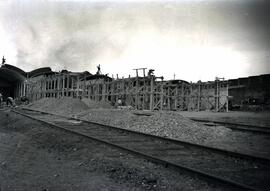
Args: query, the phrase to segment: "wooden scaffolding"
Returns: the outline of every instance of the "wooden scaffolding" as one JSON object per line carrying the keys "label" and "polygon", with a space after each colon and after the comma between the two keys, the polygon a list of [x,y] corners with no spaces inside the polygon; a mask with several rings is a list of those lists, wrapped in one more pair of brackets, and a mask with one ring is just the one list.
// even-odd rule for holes
{"label": "wooden scaffolding", "polygon": [[176,80],[164,81],[162,77],[157,77],[153,75],[143,75],[142,77],[138,76],[138,70],[136,77],[132,77],[119,79],[113,79],[103,75],[94,75],[90,77],[83,73],[60,73],[28,79],[26,85],[26,96],[33,100],[41,99],[46,97],[57,98],[65,97],[82,98],[86,98],[97,101],[105,101],[109,102],[113,105],[116,105],[118,100],[121,99],[123,105],[132,107],[139,110],[185,110],[192,111],[211,110],[215,111],[228,110],[228,82],[223,80],[216,79],[216,81],[191,83],[181,80]]}

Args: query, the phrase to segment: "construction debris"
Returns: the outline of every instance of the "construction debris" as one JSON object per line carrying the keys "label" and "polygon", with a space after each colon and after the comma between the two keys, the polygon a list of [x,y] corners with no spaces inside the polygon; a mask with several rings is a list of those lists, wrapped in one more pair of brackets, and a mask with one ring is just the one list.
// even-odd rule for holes
{"label": "construction debris", "polygon": [[46,98],[29,105],[31,108],[55,113],[57,114],[74,116],[95,122],[137,131],[156,135],[184,140],[194,142],[203,143],[206,141],[212,141],[225,134],[230,131],[229,129],[210,127],[204,126],[184,117],[177,112],[169,111],[144,111],[120,109],[111,109],[112,107],[108,103],[91,101],[82,99],[66,98],[59,99],[55,98],[46,99]]}
{"label": "construction debris", "polygon": [[108,102],[106,101],[101,101],[97,102],[90,99],[84,98],[83,97],[82,102],[85,103],[89,108],[93,109],[97,109],[99,108],[110,109],[114,107]]}
{"label": "construction debris", "polygon": [[137,131],[150,134],[193,142],[202,143],[215,140],[222,136],[231,131],[230,129],[219,128],[211,127],[204,126],[193,121],[183,116],[176,112],[168,111],[157,112],[143,111],[122,110],[104,109],[90,109],[77,114],[78,117],[91,121],[104,124]]}
{"label": "construction debris", "polygon": [[44,98],[37,101],[33,103],[28,105],[30,108],[39,110],[48,111],[54,111],[59,114],[71,115],[75,113],[81,112],[86,110],[90,108],[83,102],[79,99],[70,98],[66,97],[67,98],[56,99],[58,98]]}

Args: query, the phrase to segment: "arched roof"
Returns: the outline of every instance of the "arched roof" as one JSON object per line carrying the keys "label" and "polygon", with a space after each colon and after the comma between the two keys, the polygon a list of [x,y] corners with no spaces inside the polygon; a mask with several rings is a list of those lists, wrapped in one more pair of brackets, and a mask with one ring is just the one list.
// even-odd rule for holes
{"label": "arched roof", "polygon": [[29,78],[39,76],[40,75],[53,73],[50,67],[42,67],[44,68],[40,68],[30,71],[32,72],[28,72],[28,76]]}
{"label": "arched roof", "polygon": [[22,70],[14,66],[9,65],[5,64],[6,65],[2,65],[0,69],[0,78],[5,80],[11,83],[19,82],[24,81],[26,77],[26,73]]}

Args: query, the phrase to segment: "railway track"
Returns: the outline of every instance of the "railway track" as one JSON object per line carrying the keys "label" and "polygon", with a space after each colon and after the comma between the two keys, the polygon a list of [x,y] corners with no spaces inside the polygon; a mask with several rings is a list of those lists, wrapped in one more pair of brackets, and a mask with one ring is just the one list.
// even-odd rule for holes
{"label": "railway track", "polygon": [[216,184],[222,184],[228,186],[230,186],[236,190],[267,190],[270,186],[270,163],[269,159],[260,158],[255,156],[244,155],[239,153],[212,148],[185,142],[155,136],[122,129],[67,117],[31,110],[25,110],[17,109],[12,111],[14,112],[36,120],[67,132],[71,133],[107,144],[140,156],[150,160],[181,171],[185,171],[200,178],[206,179],[210,182]]}
{"label": "railway track", "polygon": [[255,133],[270,134],[270,127],[262,126],[251,125],[245,124],[234,123],[218,121],[202,119],[194,118],[190,118],[191,120],[202,123],[205,125],[211,126],[215,126],[220,125],[224,126],[233,130],[249,132]]}

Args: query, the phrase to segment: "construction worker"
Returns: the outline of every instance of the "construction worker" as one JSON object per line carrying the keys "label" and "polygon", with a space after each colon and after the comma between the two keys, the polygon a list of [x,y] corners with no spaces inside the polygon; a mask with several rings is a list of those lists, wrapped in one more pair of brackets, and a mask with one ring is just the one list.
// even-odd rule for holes
{"label": "construction worker", "polygon": [[28,104],[29,104],[29,100],[26,96],[22,96],[20,100],[21,100],[21,103],[22,101],[25,105]]}
{"label": "construction worker", "polygon": [[148,74],[148,76],[150,76],[154,75],[154,71],[156,70],[152,69],[149,69]]}
{"label": "construction worker", "polygon": [[117,99],[116,106],[118,109],[122,109],[122,104],[123,106],[122,99],[120,97]]}
{"label": "construction worker", "polygon": [[96,75],[100,75],[101,73],[101,68],[99,64],[97,67],[98,71],[97,69]]}
{"label": "construction worker", "polygon": [[117,101],[118,106],[122,106],[122,101],[120,97]]}
{"label": "construction worker", "polygon": [[12,97],[8,97],[6,101],[6,105],[9,106],[9,104],[12,106],[16,105],[14,103],[14,99]]}
{"label": "construction worker", "polygon": [[6,62],[6,60],[3,55],[2,61],[2,65],[4,65]]}

